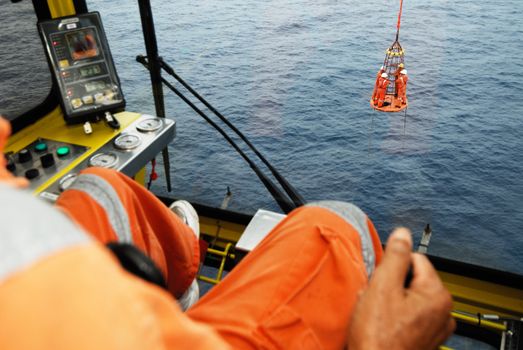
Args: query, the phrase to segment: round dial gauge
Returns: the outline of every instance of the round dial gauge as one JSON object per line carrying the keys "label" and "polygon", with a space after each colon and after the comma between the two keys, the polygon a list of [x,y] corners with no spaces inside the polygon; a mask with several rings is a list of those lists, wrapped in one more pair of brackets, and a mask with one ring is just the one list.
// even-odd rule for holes
{"label": "round dial gauge", "polygon": [[130,134],[122,134],[115,139],[114,144],[116,148],[123,150],[130,150],[135,148],[140,145],[141,140],[139,136],[138,135]]}
{"label": "round dial gauge", "polygon": [[64,191],[72,185],[76,179],[78,175],[76,173],[72,173],[65,176],[59,181],[59,187],[60,191]]}
{"label": "round dial gauge", "polygon": [[117,163],[119,158],[116,154],[111,152],[106,152],[108,153],[100,153],[95,155],[91,157],[89,161],[89,165],[92,166],[107,168],[111,168],[115,166]]}
{"label": "round dial gauge", "polygon": [[138,131],[143,132],[152,132],[157,130],[161,128],[163,123],[163,122],[160,118],[152,117],[140,121],[136,127]]}

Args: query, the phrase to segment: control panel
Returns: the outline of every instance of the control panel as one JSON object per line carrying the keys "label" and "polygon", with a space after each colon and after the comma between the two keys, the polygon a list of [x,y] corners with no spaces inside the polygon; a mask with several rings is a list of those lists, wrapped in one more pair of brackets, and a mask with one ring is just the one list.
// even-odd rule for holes
{"label": "control panel", "polygon": [[38,27],[42,40],[44,44],[49,62],[59,87],[64,119],[69,123],[77,123],[96,120],[106,111],[114,112],[123,109],[125,103],[116,71],[105,35],[99,13],[93,12],[69,17],[60,18],[39,22]]}
{"label": "control panel", "polygon": [[19,177],[26,177],[30,182],[30,187],[33,191],[48,180],[48,179],[64,169],[89,149],[88,147],[40,138],[16,153],[6,153],[7,169],[15,175]]}
{"label": "control panel", "polygon": [[53,200],[74,181],[79,172],[88,167],[95,166],[115,169],[129,176],[135,176],[152,159],[166,147],[175,138],[176,124],[173,120],[142,114],[124,112],[117,115],[122,124],[121,130],[117,131],[109,129],[100,122],[93,125],[95,132],[91,135],[86,135],[80,131],[81,125],[71,126],[57,125],[60,121],[61,115],[57,114],[39,122],[29,127],[27,133],[18,138],[16,134],[6,149],[7,168],[15,175],[25,177],[30,180],[30,187],[33,192],[47,199]]}
{"label": "control panel", "polygon": [[175,135],[175,121],[168,119],[160,118],[148,115],[143,115],[124,130],[61,176],[41,192],[40,196],[51,201],[55,201],[59,194],[70,186],[75,180],[79,172],[88,167],[94,166],[115,169],[129,176],[133,176],[170,143]]}

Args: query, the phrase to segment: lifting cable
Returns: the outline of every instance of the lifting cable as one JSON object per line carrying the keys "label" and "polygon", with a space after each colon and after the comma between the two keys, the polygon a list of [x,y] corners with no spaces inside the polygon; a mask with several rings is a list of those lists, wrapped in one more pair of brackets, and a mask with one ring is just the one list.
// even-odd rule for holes
{"label": "lifting cable", "polygon": [[245,143],[268,168],[276,179],[281,185],[292,200],[295,205],[298,206],[305,204],[305,200],[303,198],[296,190],[265,158],[239,129],[238,129],[224,116],[206,100],[200,95],[175,72],[173,68],[169,65],[160,57],[160,65],[166,72],[177,80],[181,84],[195,97],[208,108],[223,122],[241,138]]}
{"label": "lifting cable", "polygon": [[399,34],[401,23],[402,8],[403,0],[400,0],[400,7],[398,15],[397,28],[396,38],[395,41],[398,41],[399,39]]}
{"label": "lifting cable", "polygon": [[[276,170],[247,139],[240,131],[236,128],[222,115],[178,76],[175,73],[173,69],[163,62],[159,56],[156,40],[153,17],[150,0],[138,0],[145,44],[148,58],[141,56],[137,56],[136,60],[141,63],[150,71],[151,81],[153,88],[153,95],[158,116],[164,117],[164,110],[162,86],[161,81],[165,84],[193,109],[217,130],[221,133],[223,137],[227,140],[248,163],[278,203],[286,214],[295,208],[305,204],[304,200],[294,188]],[[173,85],[168,83],[161,75],[161,67],[175,78],[235,132],[254,152],[271,171],[273,175],[287,193],[287,197],[280,191],[240,149],[228,135],[215,123],[210,120],[206,115],[179,92]],[[170,179],[168,149],[166,147],[163,152],[164,164],[167,175],[167,179],[168,191],[170,191]],[[149,58],[150,62],[146,62]]]}
{"label": "lifting cable", "polygon": [[[213,121],[201,110],[189,100],[177,89],[170,83],[165,78],[161,77],[161,81],[172,91],[189,106],[203,118],[221,134],[249,165],[274,198],[282,210],[286,213],[288,213],[299,206],[291,201],[289,199],[270,179],[265,176],[265,175],[256,165],[239,147],[229,135],[218,125]],[[146,57],[140,55],[136,57],[137,61],[149,70],[149,63]]]}

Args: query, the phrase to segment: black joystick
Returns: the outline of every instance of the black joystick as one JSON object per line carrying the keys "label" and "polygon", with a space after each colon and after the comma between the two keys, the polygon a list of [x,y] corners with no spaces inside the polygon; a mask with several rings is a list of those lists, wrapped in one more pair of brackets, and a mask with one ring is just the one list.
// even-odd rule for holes
{"label": "black joystick", "polygon": [[12,158],[9,156],[6,157],[7,162],[6,166],[7,170],[11,172],[13,174],[16,169],[16,165]]}
{"label": "black joystick", "polygon": [[32,155],[30,151],[28,149],[24,148],[25,149],[20,150],[18,154],[18,159],[20,163],[24,163],[29,161],[32,159]]}
{"label": "black joystick", "polygon": [[51,152],[40,157],[41,163],[43,168],[48,168],[54,165],[55,164],[55,160],[53,155]]}
{"label": "black joystick", "polygon": [[31,180],[39,176],[39,170],[35,168],[34,168],[27,170],[25,173],[25,177],[29,180]]}

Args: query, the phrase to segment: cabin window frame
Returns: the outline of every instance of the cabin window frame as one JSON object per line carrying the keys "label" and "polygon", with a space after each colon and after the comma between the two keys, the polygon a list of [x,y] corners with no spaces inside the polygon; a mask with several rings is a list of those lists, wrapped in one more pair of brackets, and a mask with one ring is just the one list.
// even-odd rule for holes
{"label": "cabin window frame", "polygon": [[[11,123],[13,133],[19,131],[35,122],[51,112],[59,106],[58,92],[59,92],[57,83],[50,70],[51,82],[51,86],[48,94],[42,102],[25,112],[17,116]],[[39,21],[51,19],[51,14],[47,1],[36,0],[32,0],[33,6],[37,21]],[[72,0],[75,8],[75,12],[79,14],[88,12],[87,4],[85,0]],[[47,61],[47,58],[43,58]]]}

